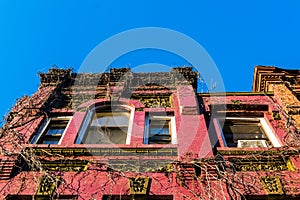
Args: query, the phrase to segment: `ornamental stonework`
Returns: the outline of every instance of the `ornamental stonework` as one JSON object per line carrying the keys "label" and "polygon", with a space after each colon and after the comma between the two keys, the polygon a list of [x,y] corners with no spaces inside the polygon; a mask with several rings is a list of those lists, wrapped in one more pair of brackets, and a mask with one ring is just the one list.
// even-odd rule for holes
{"label": "ornamental stonework", "polygon": [[171,94],[158,94],[154,95],[136,95],[132,96],[132,98],[139,101],[144,104],[146,108],[162,108],[173,107],[172,102],[172,98]]}
{"label": "ornamental stonework", "polygon": [[73,156],[178,156],[178,149],[176,148],[123,148],[125,149],[119,148],[50,148],[36,148],[32,150],[36,156],[47,156],[51,157],[52,155]]}
{"label": "ornamental stonework", "polygon": [[60,183],[61,182],[60,177],[54,177],[45,175],[41,177],[38,189],[36,193],[36,195],[52,195],[53,193],[58,187]]}
{"label": "ornamental stonework", "polygon": [[129,178],[130,188],[130,194],[133,195],[146,195],[149,189],[148,187],[150,186],[150,181],[149,177],[131,177],[133,178]]}
{"label": "ornamental stonework", "polygon": [[110,159],[108,163],[109,167],[117,171],[139,172],[170,172],[171,164],[175,160],[158,160],[160,159],[153,160],[141,159],[143,160],[125,159]]}
{"label": "ornamental stonework", "polygon": [[89,162],[85,160],[58,160],[54,161],[44,160],[40,160],[42,167],[47,171],[58,171],[65,172],[74,171],[79,172],[84,171],[87,169]]}
{"label": "ornamental stonework", "polygon": [[277,158],[264,159],[256,158],[245,158],[243,159],[239,158],[235,158],[233,159],[229,159],[229,160],[233,165],[237,171],[284,171],[288,170],[293,171],[295,170],[290,160],[289,159]]}
{"label": "ornamental stonework", "polygon": [[265,177],[261,177],[260,180],[262,184],[264,187],[264,188],[268,194],[284,194],[283,189],[280,178],[276,176],[267,176]]}

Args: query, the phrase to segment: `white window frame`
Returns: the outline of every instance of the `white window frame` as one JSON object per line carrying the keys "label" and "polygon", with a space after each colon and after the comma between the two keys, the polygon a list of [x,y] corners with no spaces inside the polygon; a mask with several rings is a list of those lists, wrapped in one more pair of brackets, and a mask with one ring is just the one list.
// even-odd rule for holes
{"label": "white window frame", "polygon": [[[89,126],[89,125],[91,118],[97,109],[105,108],[108,106],[100,106],[96,107],[89,109],[86,115],[83,123],[81,127],[77,138],[75,142],[75,144],[81,144],[82,140],[84,137],[87,131],[87,129]],[[127,135],[125,143],[127,145],[131,144],[130,143],[132,133],[132,129],[133,123],[134,113],[135,109],[132,107],[125,105],[114,105],[116,106],[112,106],[112,108],[116,107],[122,108],[130,112],[130,115],[128,123]],[[102,144],[98,144],[96,145],[100,145]]]}
{"label": "white window frame", "polygon": [[58,143],[59,144],[50,144],[53,145],[60,145],[67,130],[69,126],[72,119],[72,117],[70,116],[62,116],[58,117],[51,117],[46,119],[46,122],[45,120],[37,133],[38,136],[37,137],[34,141],[31,141],[31,144],[41,144],[37,143],[44,135],[51,121],[68,120],[67,126],[66,126],[64,131]]}
{"label": "white window frame", "polygon": [[169,130],[171,138],[171,143],[169,144],[176,144],[178,143],[177,140],[176,125],[175,120],[175,116],[162,116],[156,115],[158,116],[152,115],[154,116],[146,116],[145,127],[144,140],[144,144],[149,144],[149,127],[150,121],[151,119],[160,120],[170,120],[170,128]]}
{"label": "white window frame", "polygon": [[[265,135],[270,142],[271,142],[273,148],[274,147],[280,147],[282,146],[279,141],[276,137],[276,136],[268,124],[265,118],[261,117],[253,117],[249,118],[243,117],[226,117],[225,120],[238,120],[243,121],[241,120],[250,121],[259,120],[261,125],[261,127]],[[222,128],[219,121],[221,119],[218,119],[217,121],[218,129],[220,130],[221,136],[225,147],[226,146],[227,148],[227,143],[225,137],[225,136],[223,133]],[[241,147],[236,147],[239,148]]]}

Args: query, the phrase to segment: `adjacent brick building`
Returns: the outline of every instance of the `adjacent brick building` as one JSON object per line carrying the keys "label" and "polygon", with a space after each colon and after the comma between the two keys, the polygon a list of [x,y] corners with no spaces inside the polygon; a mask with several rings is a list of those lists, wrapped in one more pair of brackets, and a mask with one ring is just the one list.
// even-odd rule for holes
{"label": "adjacent brick building", "polygon": [[37,92],[30,97],[25,96],[20,99],[11,111],[1,131],[0,145],[1,149],[0,162],[0,199],[98,199],[102,200],[131,199],[165,199],[169,200],[192,199],[300,199],[299,120],[300,70],[287,70],[271,67],[258,66],[254,69],[253,92],[201,93],[197,92],[199,74],[190,67],[172,68],[170,72],[148,73],[133,73],[129,68],[113,69],[106,73],[92,74],[78,74],[68,70],[54,68],[40,75],[41,82]]}

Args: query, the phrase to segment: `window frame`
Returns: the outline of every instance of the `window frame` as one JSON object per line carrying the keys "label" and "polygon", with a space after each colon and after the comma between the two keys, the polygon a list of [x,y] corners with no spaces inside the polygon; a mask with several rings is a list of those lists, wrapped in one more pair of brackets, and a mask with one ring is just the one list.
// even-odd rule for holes
{"label": "window frame", "polygon": [[41,138],[46,134],[49,128],[50,123],[53,121],[61,121],[68,120],[68,122],[57,144],[50,144],[53,145],[60,145],[63,139],[64,135],[65,135],[68,128],[72,119],[72,116],[59,116],[55,117],[50,117],[44,120],[41,126],[38,131],[33,137],[30,142],[31,144],[46,145],[48,144],[38,143]]}
{"label": "window frame", "polygon": [[[77,137],[75,141],[75,144],[82,144],[86,145],[89,144],[90,146],[90,143],[81,143],[87,133],[87,130],[91,123],[93,115],[99,109],[103,109],[103,112],[107,112],[108,111],[104,109],[109,107],[112,111],[114,107],[115,108],[122,108],[125,112],[125,110],[129,111],[130,115],[129,113],[128,125],[127,134],[125,143],[126,145],[130,145],[131,139],[133,122],[134,114],[135,109],[133,107],[126,105],[109,105],[111,106],[105,105],[101,105],[103,106],[96,106],[89,109],[88,110],[85,117],[84,118],[82,125],[78,133]],[[98,143],[93,144],[91,143],[93,145],[108,145],[106,144],[96,144]],[[117,145],[122,145],[120,144],[114,144]]]}
{"label": "window frame", "polygon": [[[261,123],[261,128],[263,132],[263,133],[266,137],[266,139],[270,142],[272,147],[280,147],[282,146],[280,142],[276,137],[276,136],[264,117],[225,117],[225,120],[230,120],[249,121],[255,121],[259,120],[260,125]],[[240,146],[234,147],[229,147],[227,144],[224,133],[223,132],[220,122],[220,118],[216,118],[218,119],[216,120],[219,132],[220,132],[222,141],[225,147],[234,148],[257,148],[255,147],[238,147]],[[259,147],[262,148],[268,148],[266,147]],[[260,140],[259,138],[258,140]],[[223,125],[224,127],[224,124]]]}
{"label": "window frame", "polygon": [[[145,125],[144,138],[143,143],[149,145],[149,141],[150,127],[150,120],[154,119],[157,120],[170,120],[170,122],[169,133],[171,138],[171,142],[168,144],[178,144],[177,140],[176,125],[175,120],[175,116],[169,116],[151,115],[152,116],[147,115],[145,121]],[[159,144],[154,144],[157,145]],[[165,145],[164,143],[163,145]]]}

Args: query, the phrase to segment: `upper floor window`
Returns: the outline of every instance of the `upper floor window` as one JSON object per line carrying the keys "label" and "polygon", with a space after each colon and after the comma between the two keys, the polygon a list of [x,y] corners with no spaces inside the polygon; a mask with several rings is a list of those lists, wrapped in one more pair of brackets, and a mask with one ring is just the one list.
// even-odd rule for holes
{"label": "upper floor window", "polygon": [[87,113],[86,119],[81,129],[78,137],[76,141],[77,144],[130,144],[130,138],[131,128],[130,118],[133,113],[125,107],[118,106],[108,107],[100,107],[92,109]]}
{"label": "upper floor window", "polygon": [[174,116],[165,116],[155,115],[151,116],[149,114],[146,118],[145,127],[144,144],[177,144],[176,129],[175,124],[175,120]]}
{"label": "upper floor window", "polygon": [[[173,195],[147,195],[145,198],[144,195],[140,195],[140,197],[135,199],[156,200],[173,200]],[[121,200],[119,199],[126,200],[133,200],[132,195],[103,195],[103,196],[102,200]]]}
{"label": "upper floor window", "polygon": [[224,121],[218,120],[223,124],[222,133],[222,137],[224,145],[228,147],[279,147],[281,146],[276,137],[264,118],[239,118],[227,117]]}
{"label": "upper floor window", "polygon": [[31,141],[32,144],[59,144],[61,141],[63,136],[70,121],[70,117],[57,117],[53,118],[50,118],[44,121],[44,122],[36,135],[35,134]]}
{"label": "upper floor window", "polygon": [[[49,195],[9,195],[4,199],[7,200],[42,200],[49,199]],[[76,200],[79,198],[75,195],[59,195],[59,197],[55,197],[52,199],[61,200]]]}

